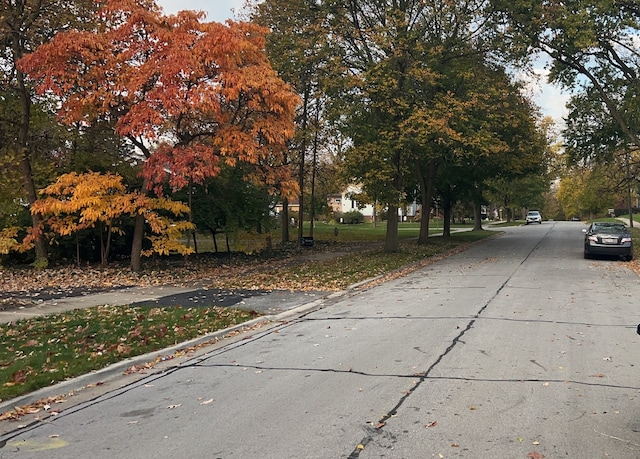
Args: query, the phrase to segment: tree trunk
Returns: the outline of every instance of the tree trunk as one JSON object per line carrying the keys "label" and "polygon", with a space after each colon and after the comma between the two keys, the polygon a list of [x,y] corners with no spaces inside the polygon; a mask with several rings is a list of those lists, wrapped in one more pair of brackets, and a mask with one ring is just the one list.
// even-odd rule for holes
{"label": "tree trunk", "polygon": [[478,202],[474,202],[474,226],[472,231],[479,231],[483,230],[481,213],[482,207]]}
{"label": "tree trunk", "polygon": [[451,202],[444,202],[443,205],[443,237],[450,237],[451,235],[452,210]]}
{"label": "tree trunk", "polygon": [[216,255],[218,252],[218,248],[215,229],[210,229],[212,236],[214,248]]}
{"label": "tree trunk", "polygon": [[[25,83],[25,76],[20,70],[15,69],[16,89],[20,102],[20,112],[18,116],[18,134],[17,143],[21,153],[20,164],[23,182],[27,196],[27,201],[30,207],[37,199],[37,192],[32,172],[29,145],[29,136],[31,108],[32,103],[30,91]],[[31,216],[34,233],[35,258],[34,267],[46,267],[48,263],[47,254],[47,248],[44,238],[42,225],[43,221],[41,215],[32,213]],[[20,30],[9,30],[12,38],[8,37],[14,62],[22,58],[25,52],[25,39]],[[34,7],[33,13],[35,18],[40,13],[40,9]]]}
{"label": "tree trunk", "polygon": [[110,254],[110,249],[112,238],[112,234],[113,234],[111,225],[109,225],[108,228],[107,240],[104,259],[104,265],[105,267],[108,263],[109,258]]}
{"label": "tree trunk", "polygon": [[134,230],[131,253],[131,270],[138,273],[141,269],[142,248],[143,246],[144,230],[145,220],[144,215],[138,213],[135,218],[135,223]]}
{"label": "tree trunk", "polygon": [[[29,92],[24,81],[24,76],[22,72],[16,70],[16,79],[17,79],[21,110],[19,121],[18,145],[22,152],[20,164],[25,190],[27,194],[27,199],[30,206],[37,200],[37,192],[32,172],[28,140],[30,121],[31,101]],[[44,239],[42,228],[43,221],[41,215],[35,213],[31,213],[32,225],[35,231],[35,259],[34,266],[39,267],[44,267],[48,264],[47,253],[47,248]],[[15,50],[17,53],[17,58],[21,56],[20,50]]]}
{"label": "tree trunk", "polygon": [[309,100],[309,88],[307,85],[304,90],[303,101],[303,110],[301,124],[302,138],[299,155],[300,155],[299,172],[298,182],[299,186],[299,206],[298,237],[298,243],[300,244],[302,240],[303,234],[304,208],[304,178],[305,160],[307,145],[308,108]]}
{"label": "tree trunk", "polygon": [[420,223],[420,227],[418,240],[418,244],[426,244],[428,241],[431,210],[431,205],[433,193],[433,183],[436,170],[435,162],[431,161],[427,164],[426,171],[421,167],[417,167],[422,203],[422,217]]}
{"label": "tree trunk", "polygon": [[452,210],[453,206],[453,202],[451,189],[451,185],[448,185],[445,192],[442,193],[443,220],[443,237],[450,237],[451,235]]}
{"label": "tree trunk", "polygon": [[316,106],[315,117],[313,149],[312,163],[311,190],[310,219],[310,227],[309,236],[313,238],[314,232],[314,225],[316,201],[315,192],[316,176],[317,162],[319,138],[319,110]]}
{"label": "tree trunk", "polygon": [[398,240],[398,204],[388,205],[387,222],[386,233],[384,251],[390,253],[397,252],[399,247]]}

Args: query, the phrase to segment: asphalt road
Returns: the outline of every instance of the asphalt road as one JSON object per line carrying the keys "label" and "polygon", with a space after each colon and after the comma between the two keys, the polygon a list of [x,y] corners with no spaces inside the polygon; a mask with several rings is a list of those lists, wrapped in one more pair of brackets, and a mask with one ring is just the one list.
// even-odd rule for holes
{"label": "asphalt road", "polygon": [[640,458],[640,340],[634,329],[640,318],[636,299],[640,294],[639,278],[620,261],[582,259],[582,223],[546,222],[542,225],[508,228],[505,235],[494,238],[409,275],[373,288],[326,300],[319,310],[299,315],[212,348],[183,363],[107,389],[41,422],[28,423],[0,436],[0,458],[358,458]]}

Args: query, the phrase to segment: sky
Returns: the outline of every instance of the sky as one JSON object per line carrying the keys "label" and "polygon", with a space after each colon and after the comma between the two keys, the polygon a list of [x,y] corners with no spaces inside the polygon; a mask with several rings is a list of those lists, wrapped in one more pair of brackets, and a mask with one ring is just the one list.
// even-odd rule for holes
{"label": "sky", "polygon": [[[164,10],[166,14],[171,14],[181,10],[199,10],[207,12],[206,21],[212,21],[223,22],[227,19],[237,19],[237,16],[242,10],[245,0],[157,0],[157,2]],[[566,113],[565,105],[569,96],[557,87],[545,84],[545,70],[541,68],[535,70],[540,77],[538,82],[531,81],[529,84],[530,95],[538,106],[540,107],[543,115],[552,117],[557,123],[561,124],[562,118]]]}
{"label": "sky", "polygon": [[163,8],[165,13],[172,14],[182,10],[198,10],[207,12],[207,21],[223,22],[227,19],[234,19],[241,10],[245,0],[156,0],[159,5]]}

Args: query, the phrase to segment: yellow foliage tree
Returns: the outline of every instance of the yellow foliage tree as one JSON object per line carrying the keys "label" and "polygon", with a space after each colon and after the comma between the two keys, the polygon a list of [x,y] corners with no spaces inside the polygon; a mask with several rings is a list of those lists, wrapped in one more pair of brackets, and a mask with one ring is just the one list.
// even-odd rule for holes
{"label": "yellow foliage tree", "polygon": [[43,196],[33,204],[32,211],[41,215],[45,223],[52,232],[61,236],[76,234],[81,230],[99,227],[101,260],[103,265],[107,264],[112,234],[122,234],[121,225],[125,218],[143,215],[151,230],[149,238],[152,244],[151,249],[144,252],[147,257],[153,253],[168,254],[175,251],[181,254],[191,253],[192,249],[181,243],[182,232],[193,229],[192,223],[171,219],[188,213],[189,208],[185,204],[165,198],[154,198],[136,191],[128,192],[122,181],[122,177],[116,174],[102,174],[94,171],[82,174],[72,173],[64,174],[54,183],[39,192]]}

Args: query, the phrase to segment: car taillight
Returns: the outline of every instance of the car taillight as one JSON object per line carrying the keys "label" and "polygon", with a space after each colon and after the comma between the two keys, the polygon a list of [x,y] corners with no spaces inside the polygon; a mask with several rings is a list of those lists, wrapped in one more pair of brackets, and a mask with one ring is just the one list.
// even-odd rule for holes
{"label": "car taillight", "polygon": [[624,237],[621,239],[621,243],[623,243],[632,242],[632,238],[630,237]]}
{"label": "car taillight", "polygon": [[592,236],[588,236],[587,239],[594,242],[598,242],[598,240],[596,236],[590,235]]}

